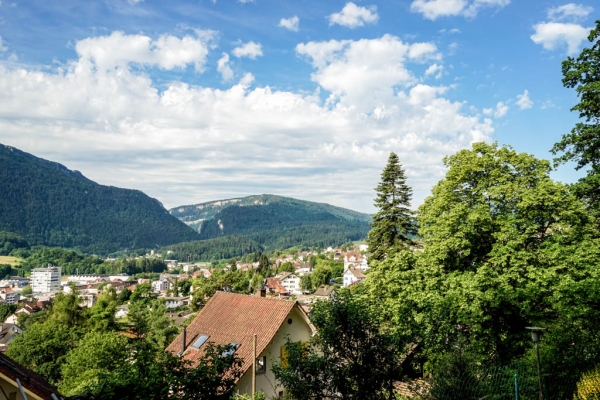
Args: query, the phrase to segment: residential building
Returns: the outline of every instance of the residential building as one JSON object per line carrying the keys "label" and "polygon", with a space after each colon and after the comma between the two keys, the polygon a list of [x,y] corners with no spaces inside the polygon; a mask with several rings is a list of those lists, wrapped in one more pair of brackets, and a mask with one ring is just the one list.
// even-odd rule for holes
{"label": "residential building", "polygon": [[50,266],[46,268],[36,268],[32,270],[31,275],[31,284],[33,293],[43,293],[56,292],[60,291],[61,287],[60,283],[61,271],[60,267]]}
{"label": "residential building", "polygon": [[363,272],[369,269],[366,255],[362,255],[361,253],[354,251],[350,251],[345,254],[344,259],[344,271],[351,267],[355,267],[360,268]]}
{"label": "residential building", "polygon": [[190,300],[189,297],[164,297],[165,301],[165,307],[169,310],[175,309],[179,307],[186,306],[190,304]]}
{"label": "residential building", "polygon": [[0,297],[4,303],[9,304],[15,304],[19,302],[20,301],[20,297],[19,293],[13,291],[9,288],[4,288],[0,290]]}
{"label": "residential building", "polygon": [[168,290],[169,286],[169,282],[166,278],[161,280],[155,281],[151,283],[153,291],[157,293]]}
{"label": "residential building", "polygon": [[67,282],[84,283],[93,283],[101,281],[106,280],[108,279],[108,275],[104,274],[81,274],[77,275],[72,275],[68,276],[67,281]]}
{"label": "residential building", "polygon": [[236,355],[243,360],[241,370],[242,374],[236,383],[237,393],[242,394],[250,394],[252,389],[253,334],[256,334],[257,341],[256,352],[258,368],[256,372],[256,391],[264,391],[266,398],[283,397],[285,390],[276,380],[271,368],[272,361],[281,361],[286,340],[307,342],[316,331],[307,315],[295,301],[281,300],[223,292],[217,292],[207,303],[186,329],[167,347],[167,351],[180,355],[191,362],[191,367],[195,367],[202,356],[204,343],[209,342],[219,345],[231,344],[236,346]]}
{"label": "residential building", "polygon": [[315,299],[322,300],[329,300],[334,292],[334,286],[330,286],[326,285],[320,287],[315,291],[313,295]]}
{"label": "residential building", "polygon": [[5,352],[7,348],[7,345],[13,341],[17,335],[23,332],[23,330],[15,324],[11,323],[4,323],[0,325],[0,352]]}
{"label": "residential building", "polygon": [[361,269],[359,268],[350,267],[343,275],[343,287],[345,287],[349,286],[353,284],[362,282],[366,277]]}
{"label": "residential building", "polygon": [[0,353],[0,392],[5,399],[16,400],[60,400],[64,399],[57,390],[52,387],[43,377],[19,364],[4,354]]}
{"label": "residential building", "polygon": [[291,294],[301,294],[300,281],[300,277],[292,273],[288,272],[284,272],[277,275],[276,278],[278,278],[281,285],[288,290]]}
{"label": "residential building", "polygon": [[265,285],[268,292],[268,293],[272,294],[285,295],[289,295],[290,291],[286,288],[280,283],[279,279],[275,278],[268,278],[266,279],[265,280]]}

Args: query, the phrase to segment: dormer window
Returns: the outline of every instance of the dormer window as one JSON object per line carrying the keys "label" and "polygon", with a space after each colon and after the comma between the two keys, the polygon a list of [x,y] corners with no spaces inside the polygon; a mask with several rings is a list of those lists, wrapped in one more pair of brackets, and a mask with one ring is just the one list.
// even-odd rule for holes
{"label": "dormer window", "polygon": [[228,348],[222,353],[222,357],[227,357],[233,355],[235,352],[241,345],[240,343],[232,342],[230,344],[229,342]]}

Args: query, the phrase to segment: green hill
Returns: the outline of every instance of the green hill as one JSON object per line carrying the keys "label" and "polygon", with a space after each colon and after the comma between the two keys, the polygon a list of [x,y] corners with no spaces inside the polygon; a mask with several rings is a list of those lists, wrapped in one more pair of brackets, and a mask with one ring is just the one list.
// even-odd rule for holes
{"label": "green hill", "polygon": [[170,215],[160,202],[139,191],[100,185],[86,178],[79,171],[72,171],[60,164],[42,159],[0,143],[0,230],[19,234],[33,244],[74,248],[89,252],[105,253],[127,248],[149,248],[200,239],[197,233]]}
{"label": "green hill", "polygon": [[222,200],[173,208],[170,213],[198,231],[202,239],[208,239],[235,235],[251,239],[267,249],[284,248],[295,246],[317,246],[322,247],[365,238],[370,228],[369,224],[371,219],[369,215],[322,203],[318,203],[271,195],[259,195],[234,199]]}

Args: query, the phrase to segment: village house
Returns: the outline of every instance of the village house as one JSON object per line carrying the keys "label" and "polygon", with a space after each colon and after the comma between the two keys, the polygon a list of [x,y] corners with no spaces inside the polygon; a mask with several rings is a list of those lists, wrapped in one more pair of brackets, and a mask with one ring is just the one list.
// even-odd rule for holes
{"label": "village house", "polygon": [[329,300],[334,292],[334,286],[330,286],[326,285],[318,288],[313,294],[314,299],[317,300]]}
{"label": "village house", "polygon": [[301,294],[300,281],[299,276],[289,272],[283,272],[275,276],[279,281],[282,286],[287,289],[289,293],[294,294]]}
{"label": "village house", "polygon": [[279,279],[275,278],[266,278],[265,281],[265,285],[268,292],[270,294],[284,295],[285,296],[289,295],[290,291],[286,288],[280,283]]}
{"label": "village house", "polygon": [[0,325],[0,352],[5,352],[7,348],[7,345],[13,341],[17,335],[23,332],[23,330],[15,324],[11,323],[4,323]]}
{"label": "village house", "polygon": [[359,268],[350,267],[343,275],[343,287],[347,287],[353,284],[359,283],[363,281],[366,277],[361,269]]}
{"label": "village house", "polygon": [[179,307],[186,306],[190,305],[190,301],[189,297],[164,297],[165,301],[165,307],[169,310],[175,309]]}
{"label": "village house", "polygon": [[344,259],[344,271],[351,267],[360,268],[364,272],[369,269],[366,255],[362,255],[360,252],[354,251],[350,251],[345,254]]}
{"label": "village house", "polygon": [[0,352],[0,391],[5,399],[16,400],[60,400],[64,399],[57,390],[52,387],[44,378],[19,364]]}
{"label": "village house", "polygon": [[195,367],[201,358],[204,344],[210,342],[219,345],[233,344],[237,347],[235,354],[243,360],[241,370],[242,374],[235,384],[238,394],[250,394],[252,388],[253,334],[256,334],[257,341],[256,356],[257,363],[256,378],[256,390],[264,392],[267,398],[283,397],[286,391],[276,380],[272,370],[273,361],[281,361],[284,346],[288,339],[294,341],[307,342],[315,332],[315,328],[297,302],[223,292],[217,292],[208,302],[186,329],[166,349],[191,362],[191,367]]}

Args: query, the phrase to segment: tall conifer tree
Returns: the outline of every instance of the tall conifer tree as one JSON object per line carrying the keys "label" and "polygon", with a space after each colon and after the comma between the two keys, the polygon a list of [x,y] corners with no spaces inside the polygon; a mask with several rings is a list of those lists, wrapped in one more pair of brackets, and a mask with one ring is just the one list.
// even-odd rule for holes
{"label": "tall conifer tree", "polygon": [[412,197],[412,189],[406,183],[406,176],[397,156],[393,151],[389,157],[388,162],[381,175],[381,181],[376,188],[377,196],[374,204],[379,210],[374,216],[371,224],[372,228],[368,235],[367,242],[372,259],[383,260],[403,245],[412,242],[410,235],[416,234],[416,227],[414,221],[414,212],[409,208]]}

